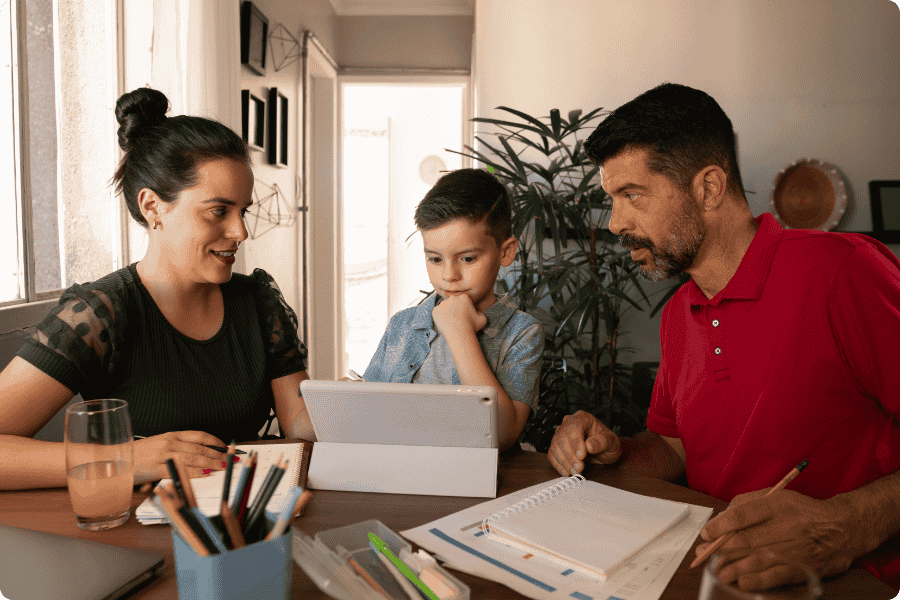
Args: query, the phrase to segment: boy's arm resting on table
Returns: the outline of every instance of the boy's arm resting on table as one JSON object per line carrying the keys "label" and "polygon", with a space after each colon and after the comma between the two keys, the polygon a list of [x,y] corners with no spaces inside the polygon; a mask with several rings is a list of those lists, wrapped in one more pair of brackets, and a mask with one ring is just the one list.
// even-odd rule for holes
{"label": "boy's arm resting on table", "polygon": [[300,382],[309,379],[308,372],[304,370],[275,379],[271,382],[275,406],[275,412],[283,434],[288,438],[315,441],[316,439],[310,418],[303,399],[299,392]]}

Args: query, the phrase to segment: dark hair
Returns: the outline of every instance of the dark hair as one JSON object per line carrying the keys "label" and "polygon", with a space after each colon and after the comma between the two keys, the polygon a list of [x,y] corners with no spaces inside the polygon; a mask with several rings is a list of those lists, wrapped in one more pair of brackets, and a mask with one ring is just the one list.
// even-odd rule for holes
{"label": "dark hair", "polygon": [[506,189],[494,175],[479,169],[459,169],[442,176],[429,191],[417,206],[414,217],[417,229],[426,231],[440,227],[453,220],[462,218],[474,222],[485,220],[489,234],[500,244],[512,236],[511,219],[511,203]]}
{"label": "dark hair", "polygon": [[118,142],[125,154],[113,178],[117,192],[123,194],[129,211],[134,219],[144,227],[148,225],[140,210],[137,196],[141,189],[147,188],[155,192],[163,202],[173,202],[183,190],[197,184],[199,165],[204,162],[221,158],[228,158],[249,163],[248,147],[235,132],[221,123],[210,119],[193,116],[165,117],[169,107],[169,101],[162,92],[148,88],[140,88],[120,96],[116,104],[115,114],[119,125]]}
{"label": "dark hair", "polygon": [[665,83],[644,93],[610,113],[583,144],[587,155],[596,163],[601,165],[608,159],[624,151],[643,148],[648,151],[648,168],[653,172],[667,176],[684,191],[688,191],[694,176],[706,166],[716,165],[722,168],[728,180],[727,189],[743,198],[743,186],[736,156],[735,137],[731,121],[714,99],[704,92],[683,85]]}

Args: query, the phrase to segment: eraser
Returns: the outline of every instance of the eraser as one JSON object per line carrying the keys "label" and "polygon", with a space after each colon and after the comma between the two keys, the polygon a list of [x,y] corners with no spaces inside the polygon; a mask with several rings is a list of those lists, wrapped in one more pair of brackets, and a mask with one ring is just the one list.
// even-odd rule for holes
{"label": "eraser", "polygon": [[449,600],[455,597],[458,591],[456,587],[440,574],[431,567],[426,567],[419,575],[419,579],[442,600]]}

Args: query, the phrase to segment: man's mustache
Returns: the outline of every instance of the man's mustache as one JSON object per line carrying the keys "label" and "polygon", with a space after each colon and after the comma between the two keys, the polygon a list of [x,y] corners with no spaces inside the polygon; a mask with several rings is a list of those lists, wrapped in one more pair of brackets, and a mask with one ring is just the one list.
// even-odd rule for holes
{"label": "man's mustache", "polygon": [[645,238],[640,238],[630,234],[624,234],[619,237],[620,241],[619,243],[624,247],[633,250],[641,248],[647,248],[652,250],[654,247],[653,243],[649,240]]}

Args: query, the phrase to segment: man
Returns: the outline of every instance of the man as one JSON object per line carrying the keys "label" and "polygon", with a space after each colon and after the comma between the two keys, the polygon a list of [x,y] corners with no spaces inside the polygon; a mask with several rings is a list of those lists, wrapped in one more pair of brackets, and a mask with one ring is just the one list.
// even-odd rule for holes
{"label": "man", "polygon": [[[768,213],[754,219],[744,196],[730,120],[711,96],[684,86],[664,83],[612,112],[586,141],[585,151],[601,167],[602,185],[614,202],[609,227],[649,279],[659,281],[685,271],[692,277],[665,306],[661,324],[662,357],[645,431],[631,439],[620,438],[586,411],[567,416],[556,430],[548,456],[551,463],[564,476],[582,471],[585,461],[619,465],[671,481],[685,474],[691,487],[732,503],[729,510],[706,523],[698,553],[724,533],[737,532],[720,550],[726,562],[719,576],[745,590],[760,590],[798,580],[786,563],[801,561],[825,577],[845,571],[853,561],[897,587],[900,562],[889,544],[872,553],[900,530],[900,428],[895,418],[900,405],[900,261],[882,244],[861,235],[783,229]],[[804,458],[810,465],[785,489],[764,499],[763,494]]]}

